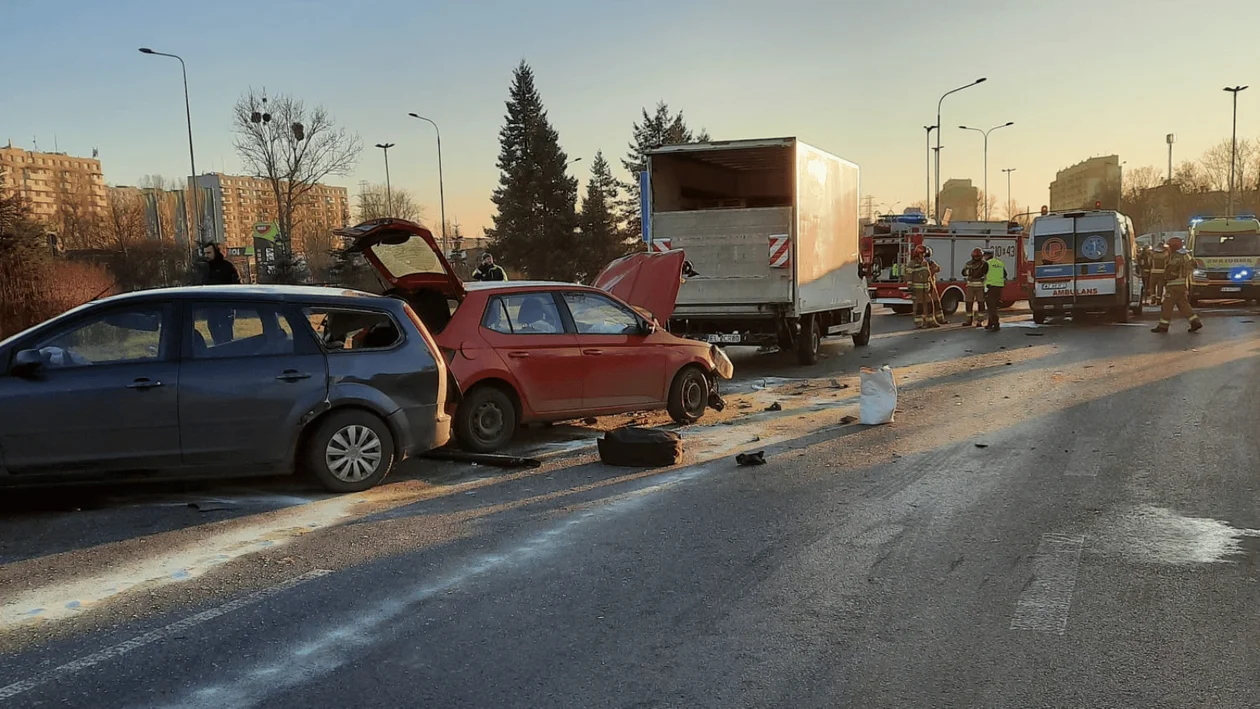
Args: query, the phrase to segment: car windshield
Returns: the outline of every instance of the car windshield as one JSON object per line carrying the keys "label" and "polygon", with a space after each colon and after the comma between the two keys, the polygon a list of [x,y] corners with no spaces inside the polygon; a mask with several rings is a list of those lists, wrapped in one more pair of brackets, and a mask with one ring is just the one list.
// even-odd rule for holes
{"label": "car windshield", "polygon": [[1208,257],[1221,256],[1260,256],[1260,234],[1252,233],[1242,234],[1197,234],[1193,248],[1196,256]]}

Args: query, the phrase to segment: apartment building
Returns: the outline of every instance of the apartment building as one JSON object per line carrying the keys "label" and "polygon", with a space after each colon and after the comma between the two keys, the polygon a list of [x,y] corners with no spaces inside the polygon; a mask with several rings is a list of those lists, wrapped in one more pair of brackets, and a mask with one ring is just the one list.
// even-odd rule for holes
{"label": "apartment building", "polygon": [[1050,187],[1050,210],[1093,209],[1100,201],[1102,209],[1118,209],[1121,193],[1121,165],[1118,155],[1090,158],[1058,172]]}
{"label": "apartment building", "polygon": [[[270,183],[264,178],[207,173],[197,177],[199,208],[202,216],[198,223],[204,223],[204,231],[197,229],[204,240],[224,244],[229,247],[247,247],[253,245],[253,229],[256,223],[275,221],[277,214],[274,195]],[[350,216],[348,190],[344,187],[316,184],[305,196],[298,208],[298,228],[340,228],[348,225]],[[302,244],[294,243],[295,249],[301,251]]]}
{"label": "apartment building", "polygon": [[30,151],[14,147],[11,142],[0,149],[0,189],[6,192],[17,191],[23,194],[32,207],[36,216],[50,225],[55,223],[59,209],[64,206],[87,215],[104,215],[106,208],[106,190],[100,161],[95,158],[78,157],[59,152],[50,153]]}

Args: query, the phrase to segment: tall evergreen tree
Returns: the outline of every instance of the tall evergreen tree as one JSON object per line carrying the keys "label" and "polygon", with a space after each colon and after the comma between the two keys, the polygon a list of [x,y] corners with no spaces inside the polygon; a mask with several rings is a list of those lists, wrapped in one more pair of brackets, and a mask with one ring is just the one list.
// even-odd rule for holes
{"label": "tall evergreen tree", "polygon": [[619,185],[611,173],[610,166],[601,152],[597,152],[591,166],[591,171],[579,216],[580,238],[578,249],[578,279],[588,282],[595,276],[611,261],[628,253],[627,234],[616,211],[619,205]]}
{"label": "tall evergreen tree", "polygon": [[646,153],[661,146],[697,142],[708,142],[711,138],[703,128],[696,134],[686,124],[682,111],[672,115],[665,101],[659,101],[652,115],[642,108],[642,121],[632,124],[632,138],[626,158],[622,159],[622,165],[632,178],[623,185],[627,198],[621,203],[622,217],[628,232],[633,235],[641,234],[641,217],[639,175],[646,167]]}
{"label": "tall evergreen tree", "polygon": [[568,157],[559,145],[558,134],[550,124],[534,82],[532,70],[523,60],[514,71],[504,124],[500,132],[501,149],[497,164],[501,172],[498,185],[491,198],[498,210],[493,218],[493,227],[487,230],[496,262],[529,278],[573,280],[577,277],[576,242],[576,216],[577,180],[564,172]]}

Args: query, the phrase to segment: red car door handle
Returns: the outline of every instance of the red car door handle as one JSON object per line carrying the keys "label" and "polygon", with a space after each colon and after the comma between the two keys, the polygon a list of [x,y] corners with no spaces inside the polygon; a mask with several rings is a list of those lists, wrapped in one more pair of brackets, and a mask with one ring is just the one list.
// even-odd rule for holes
{"label": "red car door handle", "polygon": [[602,350],[596,349],[585,349],[581,351],[585,355],[601,355],[603,354]]}
{"label": "red car door handle", "polygon": [[522,351],[512,351],[507,354],[511,358],[528,358],[530,353]]}

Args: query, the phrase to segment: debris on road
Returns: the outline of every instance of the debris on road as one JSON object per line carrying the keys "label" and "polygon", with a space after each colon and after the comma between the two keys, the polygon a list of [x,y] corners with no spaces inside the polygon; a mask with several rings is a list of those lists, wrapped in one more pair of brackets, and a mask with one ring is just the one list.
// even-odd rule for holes
{"label": "debris on road", "polygon": [[234,507],[231,503],[214,500],[216,501],[196,502],[191,502],[187,504],[188,507],[203,512],[229,511]]}
{"label": "debris on road", "polygon": [[667,467],[679,463],[682,458],[682,439],[680,435],[671,431],[633,427],[626,427],[606,432],[603,438],[596,440],[600,459],[604,464],[622,467]]}
{"label": "debris on road", "polygon": [[840,425],[845,425],[850,424],[857,421],[857,417],[850,415],[846,415],[840,418]]}
{"label": "debris on road", "polygon": [[737,464],[741,466],[757,466],[766,464],[764,450],[751,453],[743,453],[737,454],[736,459]]}
{"label": "debris on road", "polygon": [[1027,332],[1026,331],[1025,336],[1034,337],[1041,337],[1045,335],[1045,333],[1037,332]]}
{"label": "debris on road", "polygon": [[539,468],[542,464],[540,460],[533,458],[495,454],[482,454],[444,448],[430,451],[420,456],[428,459],[489,465],[497,467],[512,468]]}
{"label": "debris on road", "polygon": [[586,425],[595,425],[599,422],[596,417],[585,417],[582,422]]}
{"label": "debris on road", "polygon": [[830,386],[835,389],[846,389],[850,387],[850,385],[846,383],[840,383],[837,379],[830,379]]}
{"label": "debris on road", "polygon": [[780,403],[776,401],[771,404],[770,406],[765,409],[765,411],[770,412],[777,412],[782,411],[782,407]]}
{"label": "debris on road", "polygon": [[989,447],[989,444],[985,443],[974,443],[975,447],[983,449]]}
{"label": "debris on road", "polygon": [[897,386],[892,369],[886,365],[880,369],[860,368],[860,392],[859,411],[861,423],[868,425],[877,425],[890,423],[894,421],[897,404]]}

